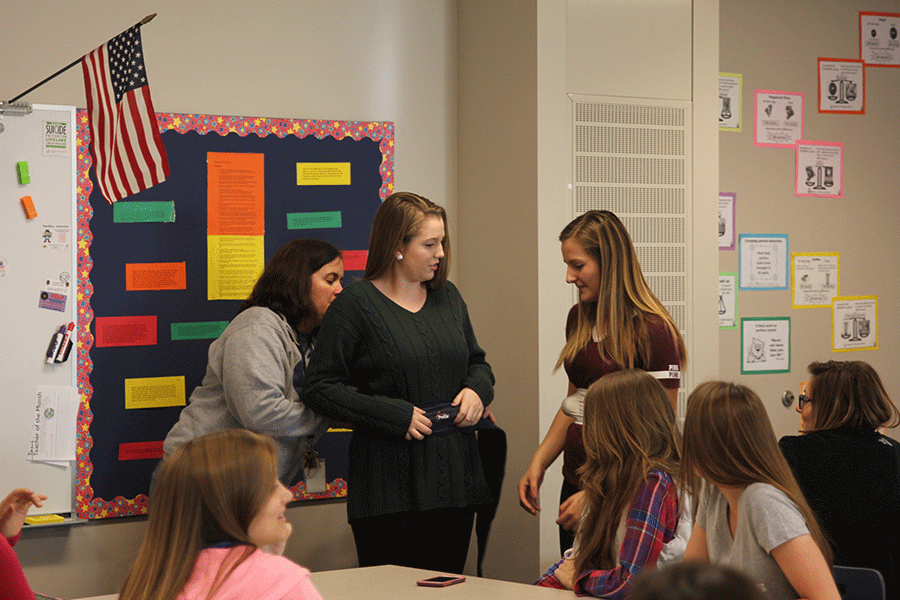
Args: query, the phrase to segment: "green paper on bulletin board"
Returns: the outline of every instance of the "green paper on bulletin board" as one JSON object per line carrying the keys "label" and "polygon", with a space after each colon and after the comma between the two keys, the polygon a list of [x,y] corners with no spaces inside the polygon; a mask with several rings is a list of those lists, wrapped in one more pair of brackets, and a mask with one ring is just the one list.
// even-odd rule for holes
{"label": "green paper on bulletin board", "polygon": [[211,321],[209,322],[197,322],[175,323],[171,323],[171,340],[217,339],[228,325],[229,321]]}
{"label": "green paper on bulletin board", "polygon": [[288,230],[303,229],[334,228],[339,228],[342,226],[341,211],[326,211],[324,212],[287,213],[287,226]]}
{"label": "green paper on bulletin board", "polygon": [[113,221],[116,223],[150,223],[175,222],[175,215],[174,202],[170,201],[140,202],[121,201],[113,204]]}

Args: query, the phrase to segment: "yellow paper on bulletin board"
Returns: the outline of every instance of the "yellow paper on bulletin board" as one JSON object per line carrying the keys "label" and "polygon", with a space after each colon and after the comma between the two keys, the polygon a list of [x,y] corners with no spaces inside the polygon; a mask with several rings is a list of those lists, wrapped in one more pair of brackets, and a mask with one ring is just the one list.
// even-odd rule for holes
{"label": "yellow paper on bulletin board", "polygon": [[264,249],[264,236],[223,236],[209,235],[208,240],[208,300],[242,300],[248,297],[265,264]]}
{"label": "yellow paper on bulletin board", "polygon": [[351,185],[351,164],[348,162],[314,162],[310,163],[297,163],[297,186],[325,185]]}
{"label": "yellow paper on bulletin board", "polygon": [[170,377],[158,377],[125,379],[125,408],[129,409],[186,406],[185,380],[184,376],[172,376]]}

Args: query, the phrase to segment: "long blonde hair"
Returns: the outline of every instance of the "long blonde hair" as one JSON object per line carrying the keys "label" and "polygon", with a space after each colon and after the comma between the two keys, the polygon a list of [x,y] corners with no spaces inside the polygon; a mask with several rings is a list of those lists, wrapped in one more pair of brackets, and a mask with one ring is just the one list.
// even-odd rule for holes
{"label": "long blonde hair", "polygon": [[262,508],[276,486],[277,470],[276,448],[271,438],[244,430],[227,430],[202,436],[189,441],[163,460],[158,471],[151,496],[148,529],[137,558],[130,570],[119,596],[119,600],[172,600],[179,594],[189,580],[201,551],[208,546],[224,542],[234,543],[235,559],[224,562],[207,596],[209,600],[236,567],[257,548],[248,537],[249,524]]}
{"label": "long blonde hair", "polygon": [[579,302],[577,326],[562,349],[556,367],[571,362],[580,351],[592,341],[594,330],[603,336],[601,351],[621,368],[634,368],[638,359],[648,365],[652,353],[647,326],[647,317],[654,314],[665,325],[677,347],[683,368],[687,361],[687,353],[683,339],[670,314],[649,287],[642,273],[632,241],[625,227],[615,214],[609,211],[591,210],[576,218],[563,229],[559,237],[561,243],[573,237],[597,262],[600,270],[599,302]]}
{"label": "long blonde hair", "polygon": [[578,472],[588,507],[579,524],[577,532],[578,548],[575,558],[575,571],[579,573],[591,569],[613,569],[619,549],[616,545],[616,534],[622,515],[633,501],[635,495],[651,469],[661,469],[674,477],[678,474],[681,439],[669,397],[657,379],[643,371],[628,369],[607,374],[590,386],[584,401],[584,423],[583,436],[587,460]]}
{"label": "long blonde hair", "polygon": [[699,385],[688,397],[684,426],[682,464],[683,479],[688,481],[695,498],[699,498],[700,490],[695,474],[715,485],[743,488],[754,483],[766,483],[780,490],[798,507],[812,536],[830,566],[832,562],[832,551],[788,464],[779,447],[767,413],[758,395],[746,386],[720,381],[711,381]]}

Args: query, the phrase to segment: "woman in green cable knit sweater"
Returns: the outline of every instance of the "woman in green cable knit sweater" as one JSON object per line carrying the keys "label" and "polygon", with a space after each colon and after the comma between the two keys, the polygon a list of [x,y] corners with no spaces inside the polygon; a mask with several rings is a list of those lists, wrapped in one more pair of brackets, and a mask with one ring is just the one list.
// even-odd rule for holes
{"label": "woman in green cable knit sweater", "polygon": [[490,501],[473,428],[493,398],[493,373],[474,335],[465,304],[456,287],[446,280],[451,256],[445,209],[413,193],[395,193],[382,204],[373,221],[365,279],[347,287],[326,312],[306,375],[302,402],[332,419],[353,423],[354,435],[350,445],[348,517],[353,530],[360,566],[389,564],[453,572],[463,571],[476,507]]}

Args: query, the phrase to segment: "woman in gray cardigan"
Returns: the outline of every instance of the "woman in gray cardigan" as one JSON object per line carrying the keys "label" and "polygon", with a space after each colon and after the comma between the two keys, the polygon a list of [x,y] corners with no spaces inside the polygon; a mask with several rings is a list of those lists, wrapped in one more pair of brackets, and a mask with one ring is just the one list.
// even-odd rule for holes
{"label": "woman in gray cardigan", "polygon": [[278,447],[278,476],[286,483],[296,474],[306,450],[307,436],[319,436],[327,429],[328,421],[302,404],[299,398],[305,367],[314,342],[317,329],[327,308],[341,290],[344,273],[341,252],[327,241],[299,239],[287,243],[274,255],[257,281],[250,295],[221,336],[210,345],[207,371],[201,385],[196,388],[164,443],[165,454],[169,455],[186,441],[214,431],[242,428],[271,436]]}

